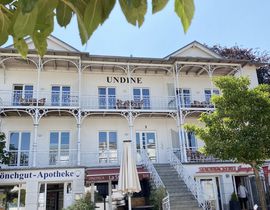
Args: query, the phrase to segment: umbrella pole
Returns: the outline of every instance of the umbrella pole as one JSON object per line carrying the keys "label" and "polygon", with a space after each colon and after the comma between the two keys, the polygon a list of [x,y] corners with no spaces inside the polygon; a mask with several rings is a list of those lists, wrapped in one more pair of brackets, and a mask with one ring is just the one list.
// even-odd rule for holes
{"label": "umbrella pole", "polygon": [[128,209],[131,210],[131,193],[128,193]]}

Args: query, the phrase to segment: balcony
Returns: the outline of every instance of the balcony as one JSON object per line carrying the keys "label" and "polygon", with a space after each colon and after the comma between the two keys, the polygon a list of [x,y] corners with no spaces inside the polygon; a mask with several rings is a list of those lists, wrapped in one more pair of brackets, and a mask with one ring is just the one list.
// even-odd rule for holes
{"label": "balcony", "polygon": [[[77,149],[64,149],[60,150],[37,151],[36,156],[36,168],[63,167],[74,167],[78,166],[77,162],[78,154]],[[115,150],[112,151],[106,150],[105,151],[95,152],[82,151],[80,154],[80,165],[87,167],[112,166],[120,166],[120,158],[121,154]],[[33,152],[28,150],[21,151],[15,150],[9,150],[10,157],[8,165],[2,165],[0,168],[28,168],[33,166]],[[137,163],[141,164],[140,152],[138,150],[137,155]]]}
{"label": "balcony", "polygon": [[54,92],[46,91],[39,91],[38,93],[34,91],[0,91],[0,107],[5,108],[26,108],[39,106],[40,107],[45,107],[51,109],[67,109],[77,107],[81,104],[81,108],[85,110],[104,111],[115,111],[131,109],[134,110],[141,110],[148,111],[155,110],[159,111],[170,110],[175,110],[176,108],[175,97],[167,97],[161,96],[145,97],[138,99],[132,100],[128,95],[122,96],[109,96],[87,95],[81,95],[81,101],[79,101],[79,92],[63,92],[52,91]]}
{"label": "balcony", "polygon": [[182,95],[178,95],[178,98],[179,106],[184,109],[197,110],[210,109],[214,108],[214,105],[210,102],[211,96],[211,94],[200,95],[198,94],[190,95],[192,94],[180,94]]}
{"label": "balcony", "polygon": [[[225,160],[227,161],[221,160],[212,156],[208,156],[200,152],[197,147],[188,147],[190,148],[186,148],[186,153],[187,163],[207,163],[224,162],[232,162],[228,160]],[[174,154],[177,156],[180,161],[181,159],[181,150],[179,149],[173,149]]]}

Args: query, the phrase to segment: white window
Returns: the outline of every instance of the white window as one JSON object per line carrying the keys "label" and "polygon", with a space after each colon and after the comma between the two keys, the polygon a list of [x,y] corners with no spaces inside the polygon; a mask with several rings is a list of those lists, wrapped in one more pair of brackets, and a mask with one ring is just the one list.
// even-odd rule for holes
{"label": "white window", "polygon": [[69,160],[69,153],[70,153],[69,149],[70,137],[70,133],[68,132],[51,132],[50,135],[50,142],[49,161],[50,165],[60,164],[63,163],[67,163]]}
{"label": "white window", "polygon": [[99,162],[102,163],[112,163],[117,162],[117,132],[113,131],[100,131],[99,134]]}
{"label": "white window", "polygon": [[70,86],[65,86],[53,85],[51,91],[51,105],[54,106],[70,106]]}
{"label": "white window", "polygon": [[9,146],[10,160],[9,165],[14,166],[28,166],[29,162],[30,144],[30,132],[12,132],[10,133]]}
{"label": "white window", "polygon": [[176,90],[176,93],[179,101],[179,105],[182,107],[190,107],[191,105],[191,90],[189,89],[184,89],[180,88]]}
{"label": "white window", "polygon": [[[25,105],[33,99],[33,85],[26,85],[23,84],[19,85],[14,85],[13,88],[13,105]],[[24,103],[26,104],[23,104]]]}
{"label": "white window", "polygon": [[99,87],[98,90],[99,104],[99,108],[102,109],[115,109],[116,107],[116,89],[113,87]]}
{"label": "white window", "polygon": [[148,109],[150,109],[150,92],[149,88],[134,88],[133,91],[133,98],[135,102],[141,102],[142,100],[143,108]]}

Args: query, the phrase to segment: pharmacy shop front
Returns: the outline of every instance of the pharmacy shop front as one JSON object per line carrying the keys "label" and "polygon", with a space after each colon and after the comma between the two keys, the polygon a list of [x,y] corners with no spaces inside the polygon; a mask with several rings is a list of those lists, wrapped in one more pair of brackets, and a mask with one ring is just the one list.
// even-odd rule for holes
{"label": "pharmacy shop front", "polygon": [[0,210],[53,210],[65,208],[72,204],[74,200],[80,198],[84,192],[84,182],[85,172],[84,168],[60,168],[56,169],[14,170],[0,170]]}

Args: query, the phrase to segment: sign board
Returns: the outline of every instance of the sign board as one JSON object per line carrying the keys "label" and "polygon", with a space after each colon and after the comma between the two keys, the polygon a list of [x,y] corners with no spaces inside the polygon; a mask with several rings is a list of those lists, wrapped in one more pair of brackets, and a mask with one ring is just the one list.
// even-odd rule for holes
{"label": "sign board", "polygon": [[84,179],[84,169],[47,169],[43,170],[26,170],[6,171],[1,171],[0,174],[0,183],[22,182],[29,181],[61,181],[79,179]]}
{"label": "sign board", "polygon": [[246,172],[244,173],[249,173],[253,172],[253,169],[251,167],[235,166],[216,166],[212,167],[199,167],[199,171],[196,173],[241,173]]}

